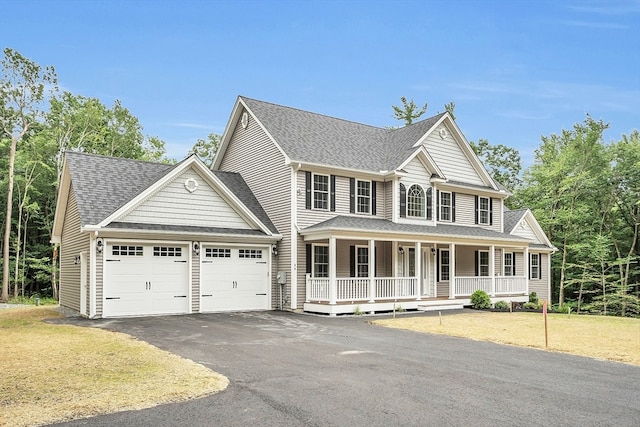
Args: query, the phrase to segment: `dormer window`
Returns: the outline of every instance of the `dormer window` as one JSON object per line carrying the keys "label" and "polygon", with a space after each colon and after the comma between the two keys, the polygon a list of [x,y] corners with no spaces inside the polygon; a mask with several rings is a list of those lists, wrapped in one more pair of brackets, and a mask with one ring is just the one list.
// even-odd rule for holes
{"label": "dormer window", "polygon": [[414,184],[408,189],[407,194],[407,217],[414,218],[425,218],[425,193],[420,185]]}

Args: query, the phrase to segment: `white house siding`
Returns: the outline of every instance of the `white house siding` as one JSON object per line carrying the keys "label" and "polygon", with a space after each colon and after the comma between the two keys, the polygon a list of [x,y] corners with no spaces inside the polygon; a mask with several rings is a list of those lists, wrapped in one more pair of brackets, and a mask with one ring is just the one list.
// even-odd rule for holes
{"label": "white house siding", "polygon": [[[315,209],[306,209],[306,189],[305,185],[306,175],[306,171],[298,171],[297,176],[298,188],[300,191],[296,199],[296,204],[298,215],[298,227],[304,228],[327,220],[339,215],[373,216],[369,214],[354,214],[350,213],[350,177],[336,176],[335,211]],[[376,182],[376,218],[384,218],[384,182]]]}
{"label": "white house siding", "polygon": [[[548,300],[550,299],[549,290],[549,272],[547,267],[549,254],[540,254],[540,269],[542,274],[540,279],[529,279],[529,292],[535,292],[540,300],[546,299]],[[529,274],[527,271],[527,277]]]}
{"label": "white house siding", "polygon": [[537,243],[543,243],[538,238],[526,220],[522,220],[513,230],[512,234],[529,239]]}
{"label": "white house siding", "polygon": [[[246,129],[243,129],[239,120],[234,130],[226,152],[220,166],[220,170],[240,173],[284,239],[278,243],[278,253],[273,262],[275,266],[274,271],[286,271],[288,284],[286,299],[290,302],[291,266],[291,206],[290,202],[291,186],[291,167],[285,164],[284,156],[259,126],[255,119],[251,118]],[[279,307],[279,290],[274,277],[272,279],[272,307]],[[305,283],[298,278],[298,306],[301,308],[304,301]],[[304,263],[302,268],[298,267],[298,271],[302,271],[304,277]]]}
{"label": "white house siding", "polygon": [[388,181],[383,183],[382,187],[384,188],[383,199],[384,212],[383,217],[384,219],[392,221],[393,219],[393,185],[395,185],[395,181]]}
{"label": "white house siding", "polygon": [[[431,156],[447,178],[447,179],[457,181],[479,185],[486,185],[480,178],[464,153],[449,131],[443,124],[438,129],[434,130],[425,140],[424,145]],[[446,136],[443,140],[440,136],[440,129],[446,128]]]}
{"label": "white house siding", "polygon": [[[400,183],[404,185],[407,192],[408,192],[411,186],[415,184],[420,185],[425,193],[425,208],[426,206],[426,194],[429,188],[431,188],[430,177],[430,172],[427,171],[421,161],[416,156],[405,166],[404,170],[407,172],[407,176],[401,179]],[[398,223],[430,224],[432,224],[432,220],[426,221],[426,211],[424,219],[412,218],[407,217],[398,219]],[[435,202],[435,196],[431,199]]]}
{"label": "white house siding", "polygon": [[[363,246],[368,247],[368,240],[338,240],[336,245],[337,247],[337,264],[336,273],[337,277],[350,277],[351,270],[350,261],[350,246]],[[390,242],[376,241],[376,277],[383,277],[391,275],[391,246]],[[368,259],[372,260],[372,256]]]}
{"label": "white house siding", "polygon": [[65,220],[62,228],[60,250],[60,283],[64,284],[60,288],[60,305],[75,311],[80,312],[80,287],[81,279],[80,275],[81,267],[80,263],[75,263],[76,256],[79,256],[81,252],[89,250],[89,237],[85,234],[81,234],[80,229],[80,218],[73,186],[71,186],[67,204]]}
{"label": "white house siding", "polygon": [[[241,217],[203,178],[190,167],[184,172],[119,220],[125,222],[151,224],[178,225],[226,228],[247,229],[251,228]],[[194,179],[199,187],[192,193],[185,188],[185,180]]]}

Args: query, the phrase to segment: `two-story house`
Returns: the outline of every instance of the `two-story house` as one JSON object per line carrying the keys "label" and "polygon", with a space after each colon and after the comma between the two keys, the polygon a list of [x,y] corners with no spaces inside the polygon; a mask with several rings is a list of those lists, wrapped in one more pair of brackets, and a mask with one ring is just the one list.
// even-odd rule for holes
{"label": "two-story house", "polygon": [[470,304],[470,295],[477,289],[484,289],[494,300],[525,301],[533,290],[542,298],[550,297],[550,255],[555,250],[529,210],[509,211],[503,204],[509,193],[490,177],[451,116],[447,112],[399,129],[379,128],[243,97],[238,97],[212,166],[214,170],[233,171],[241,174],[283,237],[278,244],[278,256],[273,265],[281,277],[286,277],[285,292],[271,292],[287,299],[272,303],[306,311],[331,314],[384,311],[400,306],[404,309],[455,308]]}
{"label": "two-story house", "polygon": [[60,244],[60,306],[91,318],[228,311],[290,309],[329,314],[388,311],[394,309],[446,309],[469,305],[471,292],[483,288],[494,300],[525,301],[533,290],[542,298],[550,297],[550,256],[554,249],[529,210],[509,211],[502,204],[509,193],[490,177],[449,114],[444,113],[412,125],[393,130],[369,126],[239,96],[235,103],[211,170],[193,155],[174,166],[71,152],[65,154],[51,241]]}

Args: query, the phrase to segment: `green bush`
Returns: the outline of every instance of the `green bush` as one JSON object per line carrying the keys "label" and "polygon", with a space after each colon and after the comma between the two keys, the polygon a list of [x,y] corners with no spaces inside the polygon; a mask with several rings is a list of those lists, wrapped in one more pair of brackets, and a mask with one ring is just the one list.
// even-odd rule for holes
{"label": "green bush", "polygon": [[471,300],[472,308],[477,309],[488,309],[491,307],[491,303],[489,295],[485,291],[481,290],[476,290],[471,296]]}
{"label": "green bush", "polygon": [[536,305],[539,303],[539,299],[537,296],[536,292],[531,292],[529,295],[529,302],[531,303],[535,303]]}
{"label": "green bush", "polygon": [[507,310],[509,309],[509,305],[506,301],[500,300],[502,301],[497,301],[494,306],[495,309],[502,310]]}
{"label": "green bush", "polygon": [[524,303],[523,306],[524,309],[531,309],[535,310],[539,309],[539,305],[537,303],[531,302],[526,302],[528,303]]}

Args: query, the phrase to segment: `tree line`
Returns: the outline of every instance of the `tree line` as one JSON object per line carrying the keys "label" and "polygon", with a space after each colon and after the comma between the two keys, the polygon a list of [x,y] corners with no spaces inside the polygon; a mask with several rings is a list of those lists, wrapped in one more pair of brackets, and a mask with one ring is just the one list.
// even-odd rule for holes
{"label": "tree line", "polygon": [[[640,280],[638,230],[640,219],[640,136],[637,130],[615,142],[606,142],[603,136],[608,124],[588,117],[584,122],[560,133],[544,137],[536,151],[534,164],[522,172],[520,155],[515,149],[483,140],[470,143],[491,174],[514,194],[507,201],[511,208],[530,207],[553,244],[560,250],[552,259],[554,301],[577,310],[619,315],[640,316]],[[57,189],[62,166],[62,154],[67,150],[159,162],[176,162],[166,155],[165,142],[158,137],[145,135],[138,119],[117,99],[110,108],[97,99],[58,90],[54,67],[42,67],[14,50],[6,48],[0,66],[0,194],[6,195],[5,203],[0,204],[0,218],[4,232],[2,242],[2,302],[13,296],[57,296],[57,248],[49,242],[54,218]],[[403,97],[401,107],[393,106],[394,117],[409,125],[427,111],[427,104],[421,107]],[[203,139],[198,139],[188,154],[195,153],[209,165],[220,141],[220,136],[212,133]],[[455,104],[451,102],[444,107],[453,116]]]}

